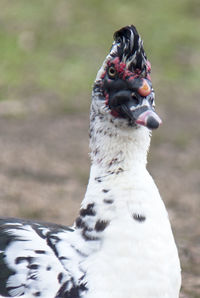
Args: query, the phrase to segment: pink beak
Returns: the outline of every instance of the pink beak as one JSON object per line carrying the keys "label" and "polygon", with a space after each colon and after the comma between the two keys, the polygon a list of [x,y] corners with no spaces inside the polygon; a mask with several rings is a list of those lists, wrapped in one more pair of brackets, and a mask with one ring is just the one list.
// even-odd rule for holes
{"label": "pink beak", "polygon": [[162,120],[160,118],[153,110],[147,110],[145,111],[139,115],[135,122],[138,124],[148,127],[150,129],[154,129],[158,128],[161,123],[162,125]]}

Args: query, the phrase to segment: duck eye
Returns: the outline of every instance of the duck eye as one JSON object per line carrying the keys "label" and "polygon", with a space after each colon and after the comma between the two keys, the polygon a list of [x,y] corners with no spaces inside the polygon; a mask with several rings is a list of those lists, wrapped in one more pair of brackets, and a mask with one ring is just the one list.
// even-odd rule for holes
{"label": "duck eye", "polygon": [[110,78],[114,78],[116,75],[116,69],[112,66],[111,65],[108,69],[108,74]]}

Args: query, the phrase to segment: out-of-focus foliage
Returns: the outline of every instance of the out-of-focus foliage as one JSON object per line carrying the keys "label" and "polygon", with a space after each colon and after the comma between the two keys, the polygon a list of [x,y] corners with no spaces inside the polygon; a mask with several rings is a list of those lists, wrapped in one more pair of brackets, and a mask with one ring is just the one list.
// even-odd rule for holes
{"label": "out-of-focus foliage", "polygon": [[143,38],[146,51],[153,65],[153,76],[158,85],[159,81],[180,84],[181,88],[198,88],[200,77],[200,0],[169,0],[165,1],[155,0],[128,0],[124,1],[118,0],[14,0],[0,0],[0,100],[28,98],[32,96],[40,96],[46,94],[53,94],[58,100],[63,101],[65,107],[69,109],[74,107],[74,100],[76,100],[76,108],[87,106],[87,99],[97,70],[111,45],[113,32],[122,26],[133,24],[137,27]]}

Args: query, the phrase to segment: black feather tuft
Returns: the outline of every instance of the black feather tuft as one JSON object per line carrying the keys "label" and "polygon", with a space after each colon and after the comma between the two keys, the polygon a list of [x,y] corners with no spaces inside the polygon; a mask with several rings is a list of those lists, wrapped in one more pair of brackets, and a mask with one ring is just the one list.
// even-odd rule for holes
{"label": "black feather tuft", "polygon": [[117,56],[121,59],[119,60],[128,64],[128,69],[132,71],[139,70],[141,71],[142,75],[145,75],[147,71],[147,58],[145,52],[144,53],[143,43],[137,30],[134,25],[130,25],[122,28],[114,33],[114,36],[115,44],[117,44],[117,50],[112,54],[111,52],[111,56]]}
{"label": "black feather tuft", "polygon": [[124,40],[122,39],[125,38],[128,40],[130,39],[131,33],[132,32],[138,39],[139,37],[139,35],[135,26],[131,25],[130,26],[126,26],[115,32],[113,37],[116,42],[120,42]]}

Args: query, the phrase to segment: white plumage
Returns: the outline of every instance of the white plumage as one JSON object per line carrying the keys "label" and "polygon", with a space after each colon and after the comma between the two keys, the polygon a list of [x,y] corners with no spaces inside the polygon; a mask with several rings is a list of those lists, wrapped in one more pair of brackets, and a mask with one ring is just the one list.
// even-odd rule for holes
{"label": "white plumage", "polygon": [[150,129],[159,127],[160,119],[154,110],[154,93],[150,79],[150,65],[144,52],[142,42],[134,26],[128,26],[118,31],[115,35],[115,41],[110,52],[97,75],[93,91],[90,125],[90,144],[92,165],[86,194],[81,206],[80,214],[72,228],[49,224],[38,223],[12,219],[2,219],[0,229],[0,293],[2,297],[9,296],[54,298],[52,297],[80,298],[178,298],[181,280],[179,258],[165,207],[153,179],[146,170],[147,154],[150,142]]}

